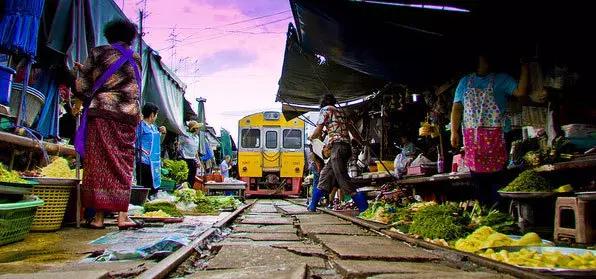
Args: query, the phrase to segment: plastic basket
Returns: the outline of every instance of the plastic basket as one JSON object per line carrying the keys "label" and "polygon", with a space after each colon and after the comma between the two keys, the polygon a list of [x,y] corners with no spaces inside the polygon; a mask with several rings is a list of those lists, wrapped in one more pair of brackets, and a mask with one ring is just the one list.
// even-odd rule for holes
{"label": "plastic basket", "polygon": [[45,205],[38,209],[31,229],[33,231],[55,231],[61,228],[69,201],[71,190],[74,186],[42,185],[35,185],[32,190],[32,194],[44,200]]}
{"label": "plastic basket", "polygon": [[[25,105],[24,124],[30,128],[40,113],[45,102],[45,96],[38,90],[30,86],[27,89],[27,93],[25,99]],[[12,83],[12,89],[10,99],[10,103],[11,113],[15,116],[17,115],[23,88],[23,84],[19,83]]]}
{"label": "plastic basket", "polygon": [[150,189],[141,187],[132,187],[131,192],[130,204],[141,206],[145,203],[149,194]]}
{"label": "plastic basket", "polygon": [[164,179],[162,179],[161,182],[159,190],[165,191],[168,192],[172,192],[175,190],[176,186],[176,181]]}
{"label": "plastic basket", "polygon": [[26,201],[4,204],[0,204],[0,246],[11,243],[23,240],[29,232],[31,228],[37,208],[45,203],[43,200],[38,199],[34,201]]}

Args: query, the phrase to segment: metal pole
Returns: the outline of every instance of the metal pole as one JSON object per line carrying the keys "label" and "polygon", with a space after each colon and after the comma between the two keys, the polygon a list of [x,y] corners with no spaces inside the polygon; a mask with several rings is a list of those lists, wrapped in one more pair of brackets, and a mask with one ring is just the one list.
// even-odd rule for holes
{"label": "metal pole", "polygon": [[[81,62],[80,59],[80,47],[81,41],[80,34],[81,22],[80,22],[82,15],[82,1],[76,1],[77,5],[77,10],[75,22],[77,22],[77,30],[75,38],[76,42],[76,48],[77,62]],[[81,183],[78,183],[76,187],[76,214],[75,212],[76,218],[76,227],[80,229],[80,223],[82,206],[81,201]],[[77,179],[82,179],[80,171],[81,165],[81,158],[78,152],[76,154],[76,175]],[[76,127],[75,131],[77,131],[80,124],[80,112],[76,120]],[[77,70],[77,79],[79,74]]]}
{"label": "metal pole", "polygon": [[23,114],[24,110],[23,108],[25,104],[25,99],[27,94],[28,84],[30,76],[31,69],[32,63],[32,58],[27,58],[24,80],[23,83],[23,87],[20,98],[19,102],[19,106],[17,111],[17,115],[16,126],[21,126],[21,122],[23,121],[24,116]]}

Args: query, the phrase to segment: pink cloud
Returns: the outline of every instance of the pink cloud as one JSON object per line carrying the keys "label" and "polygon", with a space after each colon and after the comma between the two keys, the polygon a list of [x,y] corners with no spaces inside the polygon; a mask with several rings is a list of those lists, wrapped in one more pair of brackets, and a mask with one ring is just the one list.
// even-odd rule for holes
{"label": "pink cloud", "polygon": [[[284,10],[289,10],[289,2],[284,0],[175,0],[150,0],[147,7],[150,13],[144,23],[146,34],[144,38],[154,49],[159,50],[165,63],[179,69],[177,73],[184,82],[188,84],[187,99],[193,103],[196,97],[204,97],[208,100],[206,109],[208,122],[217,128],[224,127],[236,135],[238,119],[248,112],[256,112],[262,110],[279,109],[280,105],[274,102],[283,59],[287,26],[292,14],[288,12],[255,20],[251,18],[277,13]],[[133,21],[137,19],[136,1],[126,0],[124,10]],[[172,62],[170,34],[174,26],[178,26],[175,58]],[[221,26],[241,21],[247,22],[225,26]],[[179,63],[180,59],[186,62]]]}

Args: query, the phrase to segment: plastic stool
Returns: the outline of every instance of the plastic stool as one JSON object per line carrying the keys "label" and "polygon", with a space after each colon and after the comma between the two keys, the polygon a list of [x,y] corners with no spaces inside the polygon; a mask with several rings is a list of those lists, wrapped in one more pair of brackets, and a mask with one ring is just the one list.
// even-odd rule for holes
{"label": "plastic stool", "polygon": [[[590,205],[588,201],[581,200],[575,197],[558,197],[556,202],[555,213],[554,241],[559,241],[562,239],[574,239],[575,243],[580,243],[585,244],[594,242],[594,232],[591,219],[593,214],[590,209]],[[565,223],[573,220],[574,224],[572,228],[567,224]],[[567,215],[566,211],[573,214],[573,217]]]}

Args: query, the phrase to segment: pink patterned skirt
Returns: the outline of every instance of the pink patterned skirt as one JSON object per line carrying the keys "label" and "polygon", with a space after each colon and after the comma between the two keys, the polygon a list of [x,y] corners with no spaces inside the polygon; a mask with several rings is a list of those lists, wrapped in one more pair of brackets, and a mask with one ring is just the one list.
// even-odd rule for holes
{"label": "pink patterned skirt", "polygon": [[93,117],[88,120],[84,165],[82,189],[82,206],[86,208],[92,208],[109,212],[127,211],[130,198],[134,159],[134,145],[136,138],[136,127],[109,119]]}

